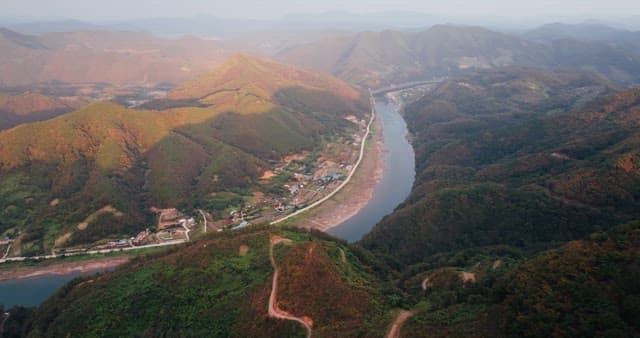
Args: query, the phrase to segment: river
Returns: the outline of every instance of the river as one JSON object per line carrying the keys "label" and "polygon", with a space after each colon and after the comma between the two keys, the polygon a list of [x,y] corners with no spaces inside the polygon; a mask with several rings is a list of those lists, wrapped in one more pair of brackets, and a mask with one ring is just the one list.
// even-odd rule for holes
{"label": "river", "polygon": [[371,200],[354,216],[328,231],[332,235],[354,242],[359,240],[367,233],[385,216],[389,214],[408,197],[415,179],[415,156],[413,148],[407,138],[408,132],[406,122],[400,114],[398,105],[382,97],[376,97],[376,107],[377,117],[381,120],[384,143],[384,169],[383,176],[376,186]]}

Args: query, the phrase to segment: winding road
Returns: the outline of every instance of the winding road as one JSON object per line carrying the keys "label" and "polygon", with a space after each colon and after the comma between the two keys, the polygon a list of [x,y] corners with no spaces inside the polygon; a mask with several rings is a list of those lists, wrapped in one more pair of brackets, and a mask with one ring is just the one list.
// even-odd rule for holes
{"label": "winding road", "polygon": [[269,317],[286,320],[296,321],[303,325],[307,331],[307,338],[310,338],[312,334],[312,321],[308,318],[296,317],[280,309],[279,309],[277,300],[278,282],[279,271],[273,253],[274,246],[283,243],[287,244],[291,243],[291,240],[277,236],[270,236],[270,258],[274,271],[271,294],[269,299],[268,312]]}
{"label": "winding road", "polygon": [[126,251],[131,251],[144,249],[157,247],[170,246],[184,243],[189,242],[185,239],[181,239],[177,240],[174,240],[161,243],[145,245],[141,246],[118,248],[110,249],[94,250],[56,255],[28,256],[30,257],[8,257],[0,260],[0,264],[7,262],[17,262],[29,260],[34,260],[53,259],[63,257],[76,256],[98,254],[103,254],[115,252]]}
{"label": "winding road", "polygon": [[400,332],[403,325],[406,321],[407,319],[413,315],[413,313],[409,311],[404,310],[400,312],[400,313],[393,324],[390,331],[387,336],[387,338],[400,338]]}

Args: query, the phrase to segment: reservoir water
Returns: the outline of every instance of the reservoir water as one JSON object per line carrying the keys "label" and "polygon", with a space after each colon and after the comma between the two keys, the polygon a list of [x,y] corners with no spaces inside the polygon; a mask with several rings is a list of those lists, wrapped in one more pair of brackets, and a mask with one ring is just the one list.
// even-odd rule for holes
{"label": "reservoir water", "polygon": [[341,224],[329,230],[331,234],[352,242],[359,240],[377,223],[385,216],[389,214],[408,197],[415,179],[415,157],[413,148],[407,139],[408,131],[406,123],[400,114],[398,105],[383,98],[377,97],[376,102],[377,118],[381,120],[384,143],[384,170],[382,179],[375,186],[373,196],[366,206],[355,215]]}

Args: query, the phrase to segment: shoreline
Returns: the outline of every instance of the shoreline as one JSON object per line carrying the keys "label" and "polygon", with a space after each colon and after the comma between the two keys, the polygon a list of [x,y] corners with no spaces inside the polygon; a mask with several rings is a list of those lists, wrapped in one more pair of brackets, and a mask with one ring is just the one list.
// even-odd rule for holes
{"label": "shoreline", "polygon": [[84,261],[68,262],[55,263],[47,266],[22,266],[0,270],[0,282],[26,279],[47,276],[60,276],[75,273],[85,273],[98,272],[104,270],[115,268],[128,262],[132,257],[124,255],[122,256],[94,259]]}
{"label": "shoreline", "polygon": [[295,221],[293,225],[305,228],[320,230],[325,232],[341,224],[357,214],[371,201],[376,186],[383,177],[385,164],[384,159],[385,149],[382,128],[382,123],[380,118],[376,118],[374,122],[374,127],[360,167],[354,175],[353,180],[339,192],[334,196],[313,210],[308,211],[306,215]]}

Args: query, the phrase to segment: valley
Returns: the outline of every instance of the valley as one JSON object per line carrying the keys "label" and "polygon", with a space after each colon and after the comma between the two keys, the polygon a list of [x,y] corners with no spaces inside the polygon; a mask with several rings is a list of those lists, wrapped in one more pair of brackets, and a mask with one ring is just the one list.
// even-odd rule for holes
{"label": "valley", "polygon": [[[640,208],[640,42],[638,32],[591,23],[577,24],[556,23],[518,29],[434,20],[414,27],[361,23],[351,13],[287,16],[280,25],[268,20],[223,20],[214,17],[147,19],[89,25],[83,22],[14,24],[0,30],[0,335],[8,337],[633,337],[640,336]],[[161,35],[187,28],[192,36]],[[426,22],[425,17],[405,16],[409,22]],[[327,23],[332,16],[349,21]]]}

